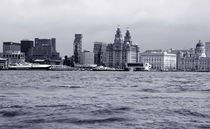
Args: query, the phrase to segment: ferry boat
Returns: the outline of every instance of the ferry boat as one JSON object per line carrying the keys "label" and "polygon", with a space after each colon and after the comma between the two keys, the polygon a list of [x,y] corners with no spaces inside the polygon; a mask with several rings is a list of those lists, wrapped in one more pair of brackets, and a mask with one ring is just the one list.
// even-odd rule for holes
{"label": "ferry boat", "polygon": [[21,63],[19,64],[13,64],[8,67],[8,69],[13,70],[50,70],[51,66],[51,65],[44,64],[40,64],[26,63]]}
{"label": "ferry boat", "polygon": [[111,68],[102,66],[98,66],[94,68],[93,67],[93,71],[116,71],[116,69],[115,68]]}
{"label": "ferry boat", "polygon": [[130,71],[150,71],[152,66],[148,63],[129,63],[128,62],[127,67],[129,70]]}

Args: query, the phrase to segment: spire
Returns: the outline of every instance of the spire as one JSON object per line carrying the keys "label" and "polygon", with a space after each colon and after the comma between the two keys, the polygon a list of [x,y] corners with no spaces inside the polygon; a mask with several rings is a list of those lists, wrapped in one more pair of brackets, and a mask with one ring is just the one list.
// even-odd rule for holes
{"label": "spire", "polygon": [[122,41],[122,36],[121,31],[119,25],[118,26],[117,31],[116,31],[114,43],[121,43]]}
{"label": "spire", "polygon": [[126,31],[124,39],[124,43],[128,43],[132,44],[131,37],[129,29],[129,27],[127,27],[127,31]]}

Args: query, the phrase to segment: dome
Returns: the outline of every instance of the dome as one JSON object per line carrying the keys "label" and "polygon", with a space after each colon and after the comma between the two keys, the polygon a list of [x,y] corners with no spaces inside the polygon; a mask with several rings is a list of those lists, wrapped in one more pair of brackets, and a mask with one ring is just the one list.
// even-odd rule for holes
{"label": "dome", "polygon": [[199,41],[196,45],[196,49],[198,47],[203,47],[204,45],[201,41],[200,39]]}

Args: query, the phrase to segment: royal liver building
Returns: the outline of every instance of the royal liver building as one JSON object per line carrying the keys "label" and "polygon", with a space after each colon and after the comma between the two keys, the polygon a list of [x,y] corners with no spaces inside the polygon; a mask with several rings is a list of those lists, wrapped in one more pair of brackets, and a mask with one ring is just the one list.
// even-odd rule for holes
{"label": "royal liver building", "polygon": [[138,59],[139,49],[138,45],[133,44],[131,40],[131,37],[130,32],[131,31],[127,30],[124,38],[124,42],[123,40],[120,28],[118,26],[115,36],[114,43],[112,44],[108,44],[106,51],[107,55],[107,57],[106,66],[115,68],[122,69],[126,67],[127,63],[138,63]]}

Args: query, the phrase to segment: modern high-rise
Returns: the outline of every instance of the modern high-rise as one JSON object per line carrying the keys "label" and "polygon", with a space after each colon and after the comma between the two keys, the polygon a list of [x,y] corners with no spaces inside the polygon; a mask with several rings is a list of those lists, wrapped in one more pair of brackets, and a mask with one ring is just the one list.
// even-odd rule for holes
{"label": "modern high-rise", "polygon": [[103,65],[101,66],[105,66],[106,62],[106,54],[107,44],[102,42],[95,42],[94,45],[94,51],[93,49],[94,55],[94,63],[98,65],[98,66]]}
{"label": "modern high-rise", "polygon": [[206,42],[205,45],[205,49],[206,57],[210,57],[210,42]]}
{"label": "modern high-rise", "polygon": [[43,39],[35,38],[35,47],[32,48],[32,54],[33,60],[43,60],[46,62],[44,63],[55,64],[59,64],[61,60],[60,56],[59,58],[59,54],[56,50],[56,40],[55,38],[47,39]]}
{"label": "modern high-rise", "polygon": [[27,62],[31,60],[31,52],[33,47],[34,41],[30,40],[21,40],[21,52],[25,53],[25,57]]}
{"label": "modern high-rise", "polygon": [[3,53],[7,53],[16,52],[20,52],[21,51],[21,47],[20,43],[10,42],[4,42],[3,45]]}
{"label": "modern high-rise", "polygon": [[81,59],[82,47],[82,34],[75,34],[75,37],[73,45],[74,57],[74,63],[79,64],[81,63]]}
{"label": "modern high-rise", "polygon": [[85,51],[81,53],[81,64],[84,65],[93,65],[94,63],[94,53],[89,51],[86,51],[85,49]]}

